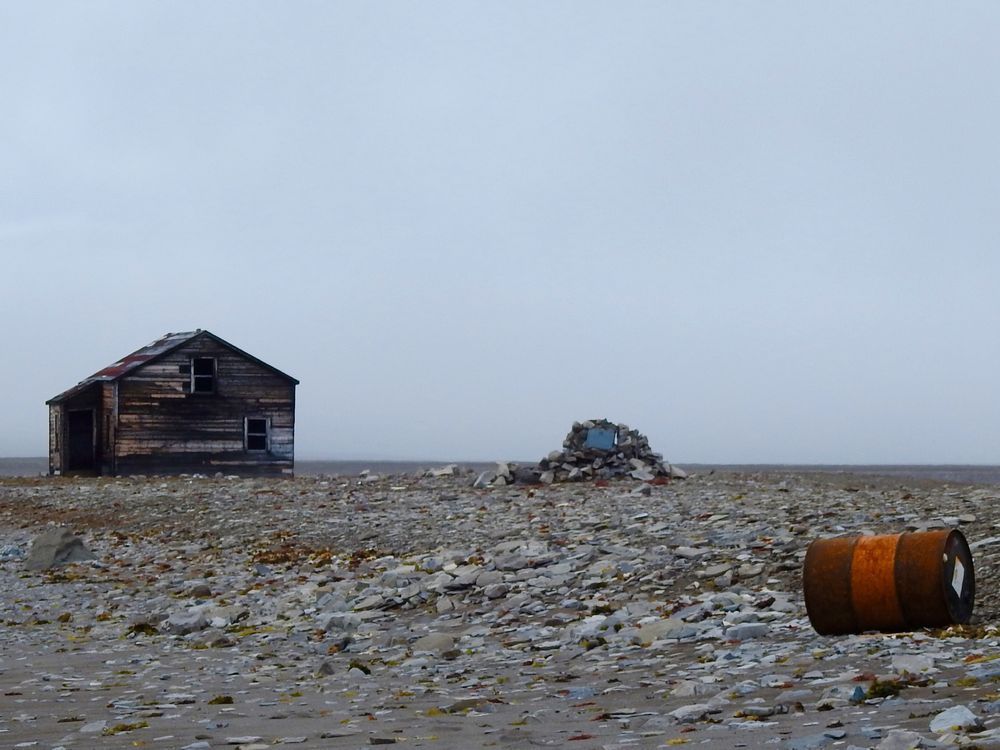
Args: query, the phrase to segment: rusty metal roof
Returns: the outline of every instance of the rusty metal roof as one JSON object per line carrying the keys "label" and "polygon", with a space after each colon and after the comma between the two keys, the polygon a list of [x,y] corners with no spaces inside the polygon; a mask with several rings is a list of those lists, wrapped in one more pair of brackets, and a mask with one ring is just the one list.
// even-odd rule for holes
{"label": "rusty metal roof", "polygon": [[100,370],[71,388],[49,400],[46,404],[58,403],[78,394],[96,383],[114,381],[186,343],[199,336],[206,335],[247,358],[297,384],[297,380],[205,330],[199,329],[191,332],[168,333],[151,343],[127,355],[116,362]]}
{"label": "rusty metal roof", "polygon": [[170,333],[130,354],[118,361],[102,369],[87,379],[88,381],[101,380],[114,380],[144,364],[154,358],[169,351],[177,346],[190,340],[202,332],[198,330],[193,332]]}

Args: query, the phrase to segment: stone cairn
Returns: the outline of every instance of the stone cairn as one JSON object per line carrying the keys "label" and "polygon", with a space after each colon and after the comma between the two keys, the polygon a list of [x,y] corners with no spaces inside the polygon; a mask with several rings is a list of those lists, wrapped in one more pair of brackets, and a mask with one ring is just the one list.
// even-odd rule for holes
{"label": "stone cairn", "polygon": [[528,484],[601,480],[620,478],[630,478],[641,481],[687,477],[684,472],[664,461],[661,454],[653,452],[646,436],[624,424],[616,424],[604,419],[574,422],[563,443],[563,449],[551,452],[535,466],[521,466],[511,463],[498,463],[497,470],[480,473],[474,485],[478,487],[499,486],[512,483]]}

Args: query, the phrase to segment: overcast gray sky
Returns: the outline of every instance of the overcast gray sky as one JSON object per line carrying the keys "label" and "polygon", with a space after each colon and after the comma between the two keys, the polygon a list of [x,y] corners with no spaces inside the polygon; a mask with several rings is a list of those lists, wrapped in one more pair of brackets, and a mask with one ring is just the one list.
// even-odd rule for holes
{"label": "overcast gray sky", "polygon": [[41,455],[46,452],[46,399],[165,332],[206,328],[300,379],[297,424],[298,458],[535,459],[558,446],[575,419],[605,417],[637,427],[669,460],[709,462],[1000,462],[1000,44],[999,3],[603,2],[23,2],[0,3],[0,308],[6,328],[0,382],[4,411],[0,456]]}

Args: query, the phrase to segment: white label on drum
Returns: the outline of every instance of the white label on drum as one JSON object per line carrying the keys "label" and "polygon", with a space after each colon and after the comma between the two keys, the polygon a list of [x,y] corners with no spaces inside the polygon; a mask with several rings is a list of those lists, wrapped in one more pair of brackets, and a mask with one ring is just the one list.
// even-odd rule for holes
{"label": "white label on drum", "polygon": [[961,597],[962,591],[962,587],[964,582],[965,572],[964,567],[959,559],[955,558],[954,570],[951,584],[957,595]]}

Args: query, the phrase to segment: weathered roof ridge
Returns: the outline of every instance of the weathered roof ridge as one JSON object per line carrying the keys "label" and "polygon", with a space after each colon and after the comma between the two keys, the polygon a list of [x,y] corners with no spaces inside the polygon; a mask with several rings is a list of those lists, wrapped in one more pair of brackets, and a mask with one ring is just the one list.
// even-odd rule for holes
{"label": "weathered roof ridge", "polygon": [[151,343],[129,354],[91,376],[86,380],[115,380],[158,356],[167,353],[181,344],[188,342],[203,331],[199,329],[191,332],[168,333]]}
{"label": "weathered roof ridge", "polygon": [[206,330],[196,329],[195,331],[168,333],[102,369],[46,402],[50,404],[61,402],[79,393],[89,386],[99,382],[112,382],[187,343],[199,336],[206,335],[239,354],[297,384],[299,381],[292,377],[244,351]]}

